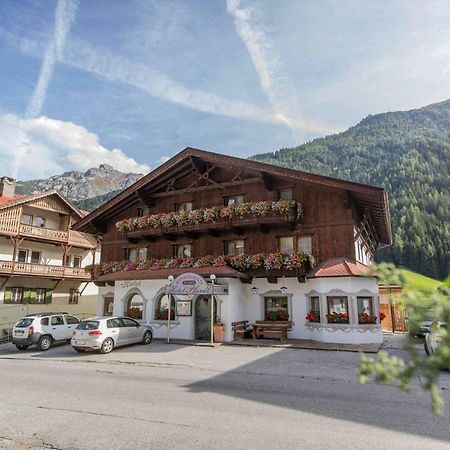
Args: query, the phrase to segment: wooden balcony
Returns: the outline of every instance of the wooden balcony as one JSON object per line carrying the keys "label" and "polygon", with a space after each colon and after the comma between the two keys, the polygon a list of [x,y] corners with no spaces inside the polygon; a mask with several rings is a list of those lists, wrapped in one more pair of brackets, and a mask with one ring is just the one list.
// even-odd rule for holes
{"label": "wooden balcony", "polygon": [[0,275],[5,275],[9,276],[16,275],[46,277],[46,278],[61,279],[67,278],[72,279],[77,279],[85,281],[89,281],[91,278],[91,274],[83,268],[78,268],[59,266],[39,264],[35,264],[7,261],[0,261]]}
{"label": "wooden balcony", "polygon": [[4,233],[11,236],[19,236],[38,241],[44,241],[56,243],[63,243],[77,247],[89,249],[94,249],[97,245],[95,237],[88,234],[72,230],[67,231],[50,229],[48,228],[32,226],[33,225],[20,224],[17,232],[13,232],[10,227],[3,227],[0,223],[0,234]]}
{"label": "wooden balcony", "polygon": [[221,231],[237,230],[247,228],[258,227],[265,231],[272,227],[283,225],[288,225],[294,228],[298,220],[294,207],[291,212],[283,215],[275,214],[264,216],[253,216],[251,215],[242,217],[224,218],[219,219],[213,222],[206,222],[195,225],[185,225],[162,228],[146,228],[130,231],[124,231],[125,236],[130,239],[137,239],[143,237],[156,237],[160,236],[164,237],[168,237],[181,234],[202,233],[217,233]]}

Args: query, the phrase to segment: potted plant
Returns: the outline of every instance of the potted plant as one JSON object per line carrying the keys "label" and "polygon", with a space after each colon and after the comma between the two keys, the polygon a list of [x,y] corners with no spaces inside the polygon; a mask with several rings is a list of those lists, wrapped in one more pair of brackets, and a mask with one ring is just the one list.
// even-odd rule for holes
{"label": "potted plant", "polygon": [[309,322],[320,322],[320,312],[315,310],[310,310],[306,316],[306,320]]}
{"label": "potted plant", "polygon": [[213,331],[214,341],[220,343],[224,342],[225,332],[225,326],[218,317],[215,320],[213,327]]}
{"label": "potted plant", "polygon": [[343,313],[333,312],[331,313],[326,315],[328,323],[335,323],[340,324],[338,323],[348,324],[349,322],[349,317],[348,313]]}

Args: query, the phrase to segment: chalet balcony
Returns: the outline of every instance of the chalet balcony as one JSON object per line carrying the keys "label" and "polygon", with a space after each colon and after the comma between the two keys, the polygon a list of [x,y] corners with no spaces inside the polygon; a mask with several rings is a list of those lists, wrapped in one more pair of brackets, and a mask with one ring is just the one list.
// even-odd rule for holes
{"label": "chalet balcony", "polygon": [[288,225],[294,228],[300,222],[302,211],[300,206],[296,201],[267,202],[249,203],[232,207],[214,208],[178,213],[159,214],[147,217],[127,219],[117,224],[118,229],[122,231],[128,239],[137,239],[143,237],[154,237],[161,236],[169,238],[174,235],[200,233],[208,233],[212,234],[224,231],[259,227],[263,232],[267,231],[272,227],[283,225]]}
{"label": "chalet balcony", "polygon": [[16,275],[46,277],[56,279],[62,279],[67,278],[88,281],[91,279],[91,274],[84,268],[79,268],[59,266],[40,264],[34,264],[9,261],[0,261],[0,275],[4,276],[5,275],[9,276]]}
{"label": "chalet balcony", "polygon": [[3,227],[0,223],[0,234],[5,234],[13,236],[19,236],[31,239],[31,240],[44,241],[58,243],[63,243],[77,247],[89,249],[92,248],[96,248],[96,242],[95,237],[81,232],[70,230],[68,231],[58,230],[30,225],[20,224],[18,230],[14,231],[10,226]]}

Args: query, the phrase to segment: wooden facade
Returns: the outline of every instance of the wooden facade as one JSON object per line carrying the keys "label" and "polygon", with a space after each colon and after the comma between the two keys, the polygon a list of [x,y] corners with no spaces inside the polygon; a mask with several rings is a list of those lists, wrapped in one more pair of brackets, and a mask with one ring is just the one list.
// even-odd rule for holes
{"label": "wooden facade", "polygon": [[[317,262],[340,257],[354,260],[358,259],[355,243],[359,241],[371,258],[379,243],[389,244],[391,239],[389,216],[386,194],[382,189],[278,167],[243,159],[188,148],[183,151],[76,224],[74,228],[87,232],[94,232],[103,234],[101,262],[122,261],[130,248],[147,248],[147,256],[154,258],[171,258],[174,254],[174,245],[192,244],[192,257],[201,257],[205,255],[222,255],[226,253],[225,242],[232,240],[244,240],[245,254],[270,253],[279,251],[280,236],[292,236],[296,239],[310,235],[312,244],[312,254]],[[252,221],[238,220],[219,226],[200,224],[195,227],[180,227],[174,230],[141,230],[125,233],[117,229],[116,222],[138,216],[174,212],[180,203],[192,202],[192,209],[224,207],[229,196],[243,196],[243,202],[278,201],[288,190],[290,198],[299,204],[304,212],[300,221],[290,220],[288,216],[261,218]]]}

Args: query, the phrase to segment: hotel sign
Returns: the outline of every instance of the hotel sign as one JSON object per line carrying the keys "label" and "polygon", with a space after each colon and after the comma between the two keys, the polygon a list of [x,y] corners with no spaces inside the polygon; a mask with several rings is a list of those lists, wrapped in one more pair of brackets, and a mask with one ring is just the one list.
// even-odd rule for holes
{"label": "hotel sign", "polygon": [[169,285],[165,285],[165,293],[173,295],[224,295],[228,294],[228,285],[209,284],[204,278],[197,274],[193,273],[187,273],[179,276]]}

